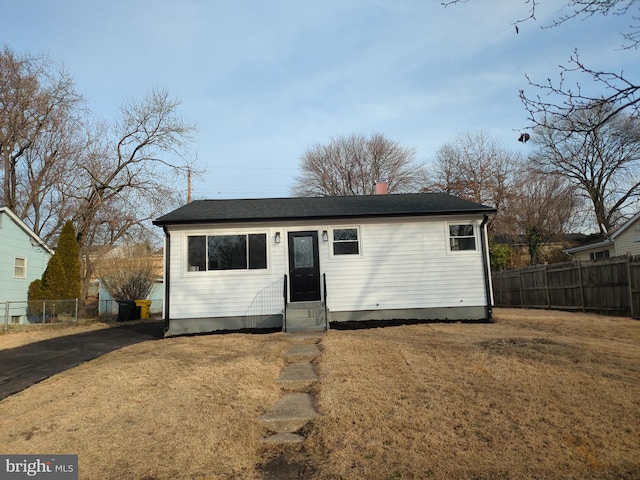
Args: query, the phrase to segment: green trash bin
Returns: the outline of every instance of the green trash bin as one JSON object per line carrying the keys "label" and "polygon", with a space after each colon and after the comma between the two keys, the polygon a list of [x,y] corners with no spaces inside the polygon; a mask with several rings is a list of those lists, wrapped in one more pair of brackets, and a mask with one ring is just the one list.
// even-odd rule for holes
{"label": "green trash bin", "polygon": [[150,300],[135,300],[136,307],[140,307],[140,317],[141,319],[145,319],[149,318],[150,308],[152,301]]}

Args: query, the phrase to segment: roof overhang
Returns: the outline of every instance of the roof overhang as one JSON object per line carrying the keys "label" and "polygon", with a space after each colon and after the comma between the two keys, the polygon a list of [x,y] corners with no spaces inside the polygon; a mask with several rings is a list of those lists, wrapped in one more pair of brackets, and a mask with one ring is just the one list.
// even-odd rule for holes
{"label": "roof overhang", "polygon": [[424,194],[402,194],[350,197],[315,197],[225,200],[202,200],[193,202],[177,209],[153,221],[156,226],[246,223],[276,223],[300,221],[313,221],[415,217],[478,215],[495,213],[497,209],[448,195],[423,193]]}
{"label": "roof overhang", "polygon": [[577,253],[605,248],[609,247],[614,246],[614,240],[609,239],[599,242],[563,250],[563,254],[564,253],[571,255]]}
{"label": "roof overhang", "polygon": [[52,255],[54,254],[54,250],[46,244],[42,238],[40,237],[30,228],[10,209],[6,206],[0,206],[0,212],[5,214],[22,230],[36,243]]}
{"label": "roof overhang", "polygon": [[413,217],[422,217],[464,215],[481,215],[487,213],[495,213],[495,210],[480,210],[444,211],[437,211],[422,213],[404,213],[382,214],[354,214],[332,215],[304,216],[296,216],[252,217],[244,218],[212,219],[175,220],[163,221],[161,219],[155,220],[152,223],[157,226],[211,224],[250,223],[270,223],[289,222],[305,220],[316,220],[320,221],[329,220],[334,220],[390,218]]}

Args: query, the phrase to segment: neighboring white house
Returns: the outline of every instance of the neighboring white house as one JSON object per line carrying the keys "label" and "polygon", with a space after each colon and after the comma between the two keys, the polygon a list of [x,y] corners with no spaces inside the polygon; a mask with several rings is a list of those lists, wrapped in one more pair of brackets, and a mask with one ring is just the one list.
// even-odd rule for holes
{"label": "neighboring white house", "polygon": [[[37,235],[11,210],[5,206],[0,206],[0,319],[12,323],[26,323],[26,309],[28,297],[28,287],[31,282],[41,277],[53,252],[51,248]],[[7,302],[9,302],[8,318],[4,318],[7,314]]]}
{"label": "neighboring white house", "polygon": [[626,255],[640,255],[640,213],[638,213],[608,237],[601,241],[565,250],[564,252],[572,256],[577,260],[594,260]]}
{"label": "neighboring white house", "polygon": [[391,320],[411,319],[490,320],[492,300],[486,227],[487,216],[496,209],[443,194],[410,194],[307,198],[286,198],[194,201],[157,219],[154,224],[163,227],[165,234],[165,294],[164,313],[167,335],[202,332],[224,329],[255,328],[289,326],[298,311],[311,312],[317,309],[327,313],[326,321]]}

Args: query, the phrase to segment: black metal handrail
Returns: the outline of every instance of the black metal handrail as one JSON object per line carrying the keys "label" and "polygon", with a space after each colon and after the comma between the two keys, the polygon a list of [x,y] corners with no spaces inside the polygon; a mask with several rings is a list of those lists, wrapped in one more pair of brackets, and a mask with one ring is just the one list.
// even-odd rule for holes
{"label": "black metal handrail", "polygon": [[327,292],[326,277],[326,273],[323,273],[323,293],[324,299],[325,319],[325,331],[329,330],[328,329],[328,320],[327,299]]}
{"label": "black metal handrail", "polygon": [[287,292],[288,288],[287,281],[287,276],[288,275],[284,274],[283,291],[283,299],[284,303],[283,310],[283,331],[287,331],[286,325],[286,321],[287,299]]}

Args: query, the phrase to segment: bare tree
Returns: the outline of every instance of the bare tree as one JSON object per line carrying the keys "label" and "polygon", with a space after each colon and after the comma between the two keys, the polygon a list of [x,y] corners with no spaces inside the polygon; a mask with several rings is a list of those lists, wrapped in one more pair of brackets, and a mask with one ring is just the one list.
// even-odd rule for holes
{"label": "bare tree", "polygon": [[522,167],[515,186],[517,194],[512,196],[505,212],[506,226],[511,228],[510,235],[524,235],[528,245],[530,258],[532,264],[542,263],[543,259],[542,244],[544,240],[556,238],[561,234],[570,232],[581,223],[578,214],[581,204],[581,199],[576,194],[577,188],[567,181],[566,177],[552,173],[543,173],[531,168],[526,162]]}
{"label": "bare tree", "polygon": [[[548,25],[543,26],[543,28],[556,27],[561,25],[570,20],[581,20],[596,15],[601,15],[605,16],[609,15],[620,16],[630,15],[634,21],[639,21],[637,14],[639,9],[636,5],[639,0],[565,0],[558,11],[558,16]],[[524,16],[513,23],[516,27],[520,24],[529,21],[535,21],[540,0],[522,0],[523,5],[526,5],[528,10]],[[627,43],[626,48],[636,48],[640,43],[640,26],[636,25],[630,25],[628,32],[621,34]],[[440,3],[446,7],[457,4],[466,3],[469,0],[448,0]],[[636,10],[636,15],[632,14]]]}
{"label": "bare tree", "polygon": [[576,194],[576,187],[568,182],[564,176],[551,173],[542,173],[523,165],[517,184],[517,195],[511,199],[508,215],[509,219],[519,232],[524,232],[528,229],[535,228],[546,236],[567,233],[578,227],[581,221],[577,213],[581,206],[581,200]]}
{"label": "bare tree", "polygon": [[[2,201],[23,219],[29,218],[36,234],[42,233],[42,222],[49,216],[41,207],[51,186],[57,181],[56,175],[60,173],[59,163],[69,161],[71,154],[70,132],[77,127],[78,113],[83,104],[82,98],[75,92],[73,82],[68,73],[45,56],[17,55],[7,46],[0,53],[0,145],[1,167],[4,173]],[[57,221],[53,228],[59,228],[64,221]]]}
{"label": "bare tree", "polygon": [[150,293],[162,264],[146,244],[125,244],[112,251],[107,255],[103,256],[98,263],[96,272],[102,284],[110,295],[116,300],[146,299]]}
{"label": "bare tree", "polygon": [[[533,126],[552,126],[547,123],[547,119],[562,117],[572,119],[570,126],[580,132],[586,132],[597,128],[614,116],[623,111],[636,116],[640,114],[640,84],[624,75],[622,71],[605,71],[588,66],[581,61],[577,49],[571,55],[566,65],[561,65],[558,80],[553,80],[549,77],[543,82],[536,81],[527,76],[527,81],[538,93],[533,95],[527,94],[523,88],[518,94],[528,113],[528,118]],[[636,49],[640,47],[640,0],[565,0],[556,18],[548,25],[543,25],[543,28],[558,27],[569,21],[582,19],[596,15],[606,16],[610,15],[628,17],[636,24],[630,24],[628,32],[621,32],[623,39],[622,47],[626,49]],[[577,122],[575,114],[598,105],[608,105],[612,107],[607,116],[599,117],[599,123],[595,124]],[[523,4],[528,6],[528,15],[513,22],[517,33],[519,24],[536,20],[536,10],[540,4],[539,0],[523,0]],[[467,2],[467,0],[452,0],[441,3],[445,6]],[[593,87],[601,93],[592,94],[582,88],[585,83],[590,85],[589,91],[593,91]],[[555,122],[555,128],[566,128],[566,122]]]}
{"label": "bare tree", "polygon": [[[441,191],[484,204],[495,206],[498,210],[487,225],[492,234],[516,237],[523,235],[532,241],[539,238],[538,248],[542,239],[568,232],[574,225],[578,200],[572,187],[563,176],[538,172],[519,154],[506,149],[495,139],[483,132],[460,134],[453,142],[445,144],[438,149],[431,170],[431,182],[423,191]],[[539,260],[539,249],[531,242],[530,254],[534,261]]]}
{"label": "bare tree", "polygon": [[482,131],[460,134],[451,142],[443,145],[436,150],[435,158],[430,170],[431,181],[423,191],[440,191],[480,203],[496,207],[499,211],[490,221],[489,227],[493,230],[504,230],[503,222],[504,212],[510,200],[516,193],[514,188],[520,162],[519,154],[507,150],[498,141]]}
{"label": "bare tree", "polygon": [[332,138],[328,144],[317,144],[307,150],[301,158],[300,173],[296,178],[293,193],[298,196],[336,196],[369,195],[375,193],[375,181],[386,179],[389,193],[397,193],[418,191],[423,177],[423,166],[415,163],[415,149],[403,147],[397,142],[388,139],[381,134],[375,133],[368,138],[360,134],[353,134],[347,137],[343,136]]}
{"label": "bare tree", "polygon": [[0,168],[4,175],[1,201],[14,211],[45,240],[54,243],[65,220],[71,218],[75,226],[83,260],[82,294],[86,292],[93,269],[88,249],[97,245],[114,245],[128,238],[142,239],[148,232],[148,221],[179,201],[174,180],[188,171],[198,174],[201,169],[185,160],[195,127],[178,115],[179,102],[170,98],[166,91],[154,90],[141,100],[133,100],[123,105],[119,117],[112,126],[106,123],[97,123],[90,118],[81,97],[75,93],[73,83],[68,73],[45,57],[19,56],[6,47],[0,53]]}
{"label": "bare tree", "polygon": [[[611,115],[612,106],[597,104],[590,109],[577,112],[570,118],[563,115],[549,118],[544,125],[538,126],[532,139],[536,148],[532,160],[537,168],[542,172],[560,175],[572,183],[591,205],[591,212],[601,232],[606,233],[616,227],[627,214],[636,213],[640,197],[640,126],[636,118],[622,113]],[[579,125],[590,124],[595,127],[587,131],[572,127],[573,121]],[[601,122],[602,118],[607,118],[607,122]]]}
{"label": "bare tree", "polygon": [[[608,72],[590,68],[581,61],[577,51],[573,52],[567,65],[560,65],[559,81],[547,79],[546,83],[533,82],[527,75],[528,84],[542,93],[528,97],[524,90],[520,90],[519,95],[528,113],[528,118],[533,127],[556,128],[568,133],[574,131],[580,133],[596,130],[617,115],[624,112],[637,117],[640,113],[640,85],[624,76],[622,72]],[[584,93],[581,87],[581,80],[595,84],[603,93],[598,96]],[[596,107],[603,107],[607,114],[596,117],[581,114]]]}
{"label": "bare tree", "polygon": [[[73,205],[74,216],[79,244],[82,250],[94,245],[113,245],[124,239],[139,238],[145,230],[147,222],[156,217],[170,205],[178,205],[179,193],[175,188],[175,178],[197,168],[183,160],[195,129],[194,125],[181,118],[177,112],[179,102],[170,98],[166,91],[153,90],[142,101],[132,101],[122,106],[120,119],[112,129],[101,127],[95,131],[67,187],[68,202]],[[85,290],[92,272],[92,266],[88,261],[84,266],[84,286]]]}

